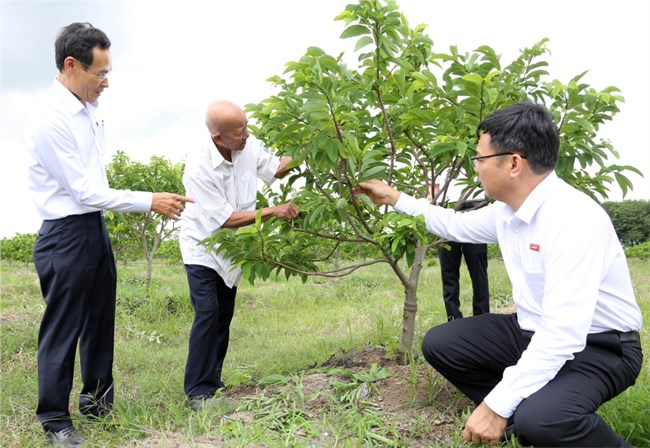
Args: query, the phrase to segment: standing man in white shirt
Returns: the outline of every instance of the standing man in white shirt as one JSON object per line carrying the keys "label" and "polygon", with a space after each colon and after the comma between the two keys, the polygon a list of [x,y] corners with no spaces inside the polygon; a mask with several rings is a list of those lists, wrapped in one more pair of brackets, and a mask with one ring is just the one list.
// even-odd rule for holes
{"label": "standing man in white shirt", "polygon": [[34,260],[46,306],[39,332],[38,345],[38,404],[36,413],[51,443],[67,446],[82,446],[83,438],[75,429],[70,418],[69,401],[73,381],[75,353],[78,341],[83,385],[79,402],[81,414],[90,417],[100,417],[109,411],[113,402],[113,379],[112,375],[116,294],[116,269],[102,211],[133,212],[153,212],[177,220],[190,198],[170,193],[157,193],[114,190],[109,187],[101,158],[104,153],[104,122],[97,115],[97,99],[109,84],[108,78],[111,68],[110,40],[102,31],[87,23],[73,23],[61,29],[55,43],[55,56],[58,73],[47,96],[27,125],[26,140],[32,159],[28,173],[31,189],[36,206],[43,220],[34,248]]}
{"label": "standing man in white shirt", "polygon": [[559,133],[550,113],[542,106],[525,101],[494,112],[478,125],[477,155],[473,160],[485,193],[498,202],[481,209],[461,214],[429,204],[425,199],[417,200],[377,180],[360,183],[360,187],[375,203],[392,205],[398,211],[414,215],[423,215],[430,232],[455,241],[478,243],[499,243],[512,286],[517,312],[513,314],[486,314],[453,321],[430,329],[422,343],[423,354],[430,364],[478,405],[463,430],[464,440],[476,443],[497,443],[505,436],[516,434],[522,442],[538,446],[620,447],[629,445],[606,424],[596,412],[599,406],[633,385],[641,369],[643,357],[639,334],[642,323],[641,313],[635,299],[626,260],[610,219],[604,210],[590,198],[559,179],[554,171],[559,153]]}
{"label": "standing man in white shirt", "polygon": [[[216,100],[209,105],[206,114],[207,135],[204,144],[187,160],[183,180],[187,193],[196,198],[196,204],[189,204],[181,222],[180,247],[188,278],[191,302],[195,310],[195,317],[189,338],[189,352],[186,366],[184,386],[190,407],[197,410],[214,402],[217,391],[224,388],[221,373],[229,342],[229,328],[233,316],[238,282],[241,277],[241,268],[233,268],[232,262],[216,251],[217,247],[208,252],[201,242],[223,228],[234,229],[252,224],[256,219],[257,178],[269,185],[277,178],[282,178],[289,170],[290,157],[279,158],[272,155],[257,141],[249,140],[246,116],[241,108],[230,101]],[[262,219],[273,217],[292,219],[298,217],[298,207],[292,203],[262,208]]]}

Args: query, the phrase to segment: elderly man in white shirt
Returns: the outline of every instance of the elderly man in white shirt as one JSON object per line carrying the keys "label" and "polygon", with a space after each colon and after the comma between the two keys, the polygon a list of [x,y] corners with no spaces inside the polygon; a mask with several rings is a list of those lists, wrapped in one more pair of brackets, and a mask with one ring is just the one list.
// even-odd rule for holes
{"label": "elderly man in white shirt", "polygon": [[[195,317],[190,336],[184,386],[190,407],[197,410],[214,402],[216,392],[226,387],[220,377],[229,342],[229,328],[233,316],[237,286],[241,276],[241,268],[234,268],[230,260],[216,253],[217,246],[209,252],[200,242],[223,228],[234,229],[254,223],[256,216],[257,178],[269,185],[277,178],[282,178],[289,170],[290,157],[279,158],[271,154],[257,141],[249,138],[246,116],[240,107],[230,101],[216,100],[209,105],[206,115],[206,123],[209,133],[204,144],[190,156],[186,164],[183,180],[188,195],[195,197],[197,203],[188,205],[181,222],[180,247],[188,278],[191,302],[195,310]],[[298,217],[298,208],[293,202],[262,208],[262,219],[273,217],[292,219]]]}
{"label": "elderly man in white shirt", "polygon": [[39,332],[38,347],[38,403],[36,413],[51,443],[66,446],[79,446],[85,441],[72,424],[69,411],[69,398],[73,382],[75,353],[78,341],[83,385],[78,408],[84,416],[100,417],[110,410],[113,402],[113,378],[112,374],[116,291],[116,269],[102,211],[131,212],[154,212],[177,220],[190,198],[171,193],[154,193],[111,189],[108,184],[102,160],[104,153],[104,122],[97,114],[98,98],[109,85],[108,77],[112,66],[109,39],[102,31],[87,23],[74,23],[62,28],[55,42],[55,57],[58,73],[46,97],[35,111],[26,128],[26,141],[32,159],[28,173],[33,198],[43,222],[34,247],[34,260],[46,306]]}
{"label": "elderly man in white shirt", "polygon": [[430,329],[422,343],[423,354],[430,364],[478,405],[468,420],[463,432],[465,441],[493,444],[513,433],[523,442],[538,446],[616,447],[629,445],[596,414],[597,408],[633,384],[641,369],[643,356],[638,332],[642,324],[641,313],[635,299],[625,256],[608,215],[596,202],[559,179],[554,171],[559,152],[559,133],[551,115],[544,107],[525,101],[497,111],[478,125],[477,155],[473,160],[486,195],[498,201],[482,209],[461,214],[429,204],[425,199],[417,200],[377,180],[362,182],[360,191],[368,194],[375,203],[392,205],[398,211],[414,215],[423,215],[430,232],[455,241],[478,243],[499,243],[512,285],[517,312],[513,314],[487,314],[450,322]]}

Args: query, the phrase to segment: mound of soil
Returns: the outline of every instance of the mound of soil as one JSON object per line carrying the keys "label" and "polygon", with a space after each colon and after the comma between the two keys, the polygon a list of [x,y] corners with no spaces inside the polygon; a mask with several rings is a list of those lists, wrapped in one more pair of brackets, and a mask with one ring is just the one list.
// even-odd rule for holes
{"label": "mound of soil", "polygon": [[[363,404],[382,414],[385,423],[397,428],[398,432],[413,443],[415,447],[427,447],[437,443],[451,446],[451,437],[461,427],[460,415],[473,404],[427,364],[398,365],[393,357],[387,355],[383,347],[365,346],[352,351],[336,355],[314,373],[307,373],[301,377],[302,393],[305,397],[314,397],[306,401],[303,412],[313,419],[320,421],[319,414],[328,409],[328,399],[333,391],[333,382],[350,382],[349,378],[336,376],[335,367],[356,373],[369,372],[373,364],[388,371],[389,375],[383,379],[371,382]],[[222,438],[197,436],[190,440],[185,436],[167,432],[154,434],[136,446],[145,447],[165,446],[172,448],[227,446]],[[279,383],[267,386],[242,386],[231,389],[227,394],[229,401],[236,403],[263,394],[267,397],[285,393],[288,386]],[[224,418],[249,423],[254,419],[250,412],[240,411],[229,414]]]}

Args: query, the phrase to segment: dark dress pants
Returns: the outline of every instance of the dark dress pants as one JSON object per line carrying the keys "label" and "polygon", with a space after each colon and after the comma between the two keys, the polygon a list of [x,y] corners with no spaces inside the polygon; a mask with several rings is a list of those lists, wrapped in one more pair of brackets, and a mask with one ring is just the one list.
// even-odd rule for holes
{"label": "dark dress pants", "polygon": [[447,242],[449,249],[441,247],[437,250],[440,263],[443,289],[443,298],[448,320],[459,319],[463,317],[460,308],[460,274],[461,258],[464,256],[471,280],[473,291],[473,315],[478,315],[489,312],[489,286],[487,268],[488,264],[486,244],[476,244],[452,242]]}
{"label": "dark dress pants", "polygon": [[82,388],[79,405],[83,414],[99,415],[109,410],[113,402],[113,378],[112,373],[114,342],[116,271],[110,243],[102,215],[97,212],[43,222],[34,247],[34,261],[46,306],[38,335],[38,403],[36,413],[45,430],[58,431],[72,425],[69,410],[69,400],[73,382],[76,348],[79,341]]}
{"label": "dark dress pants", "polygon": [[218,273],[213,269],[203,266],[185,264],[190,292],[190,299],[195,311],[195,316],[191,331],[189,342],[189,350],[185,373],[184,390],[189,398],[212,395],[219,389],[224,387],[221,377],[222,368],[229,344],[229,329],[233,317],[237,287],[229,288]]}
{"label": "dark dress pants", "polygon": [[[621,447],[630,446],[608,426],[596,412],[600,405],[618,395],[634,383],[641,369],[643,357],[639,342],[621,342],[617,334],[588,335],[586,348],[565,364],[550,382],[521,402],[513,414],[514,432],[522,443],[536,446]],[[430,329],[423,340],[422,348],[424,357],[437,371],[477,404],[481,403],[485,397],[500,381],[505,368],[516,364],[530,341],[533,333],[521,331],[515,315],[485,314],[453,321]]]}

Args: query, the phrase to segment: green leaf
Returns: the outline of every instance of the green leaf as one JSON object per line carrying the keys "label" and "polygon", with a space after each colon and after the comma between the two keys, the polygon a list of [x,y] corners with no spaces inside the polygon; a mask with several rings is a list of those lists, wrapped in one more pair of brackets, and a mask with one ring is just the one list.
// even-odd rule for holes
{"label": "green leaf", "polygon": [[365,36],[360,39],[359,39],[355,45],[354,50],[356,52],[360,50],[362,48],[374,42],[373,38],[369,36]]}
{"label": "green leaf", "polygon": [[483,84],[483,79],[479,74],[473,73],[472,74],[468,74],[461,77],[464,81],[475,84],[479,86]]}
{"label": "green leaf", "polygon": [[362,25],[352,25],[344,30],[342,34],[340,36],[341,39],[344,39],[357,36],[366,34],[370,34],[370,30],[366,27]]}
{"label": "green leaf", "polygon": [[377,165],[361,173],[360,178],[360,180],[368,180],[374,178],[384,178],[385,176],[386,175],[377,176],[381,173],[385,173],[386,169],[386,166],[382,165]]}
{"label": "green leaf", "polygon": [[259,229],[260,228],[262,223],[262,219],[263,209],[258,209],[256,213],[255,223],[255,227]]}

